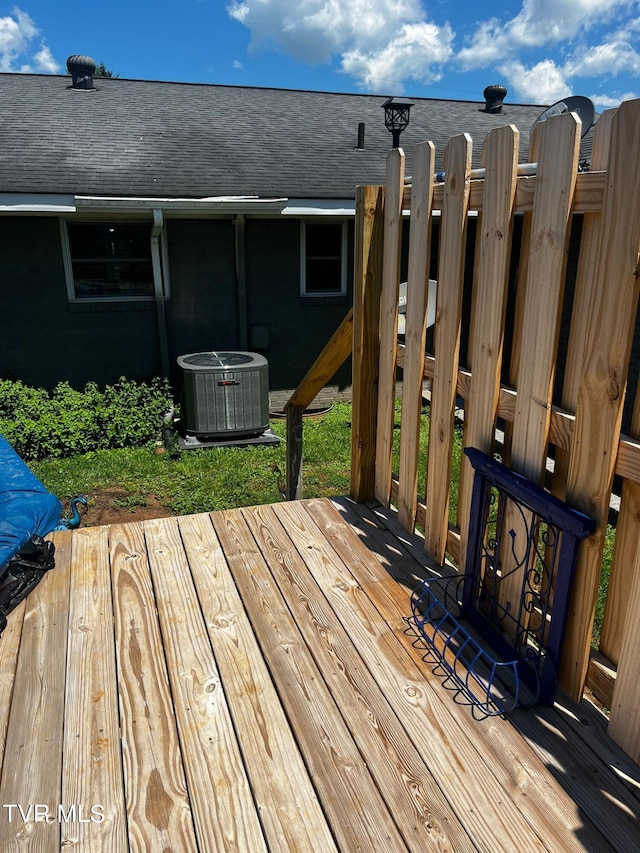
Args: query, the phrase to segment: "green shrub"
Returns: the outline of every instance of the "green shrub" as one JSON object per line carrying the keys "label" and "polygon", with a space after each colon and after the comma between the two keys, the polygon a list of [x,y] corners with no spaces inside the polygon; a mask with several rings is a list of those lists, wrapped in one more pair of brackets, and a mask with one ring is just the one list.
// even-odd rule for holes
{"label": "green shrub", "polygon": [[149,384],[135,382],[121,377],[117,383],[101,391],[95,383],[88,383],[83,391],[74,390],[67,382],[61,382],[51,392],[26,386],[21,382],[0,380],[0,431],[20,456],[27,460],[37,460],[49,457],[62,457],[100,449],[111,449],[143,445],[159,437],[165,415],[172,404],[171,387],[166,379],[155,379]]}

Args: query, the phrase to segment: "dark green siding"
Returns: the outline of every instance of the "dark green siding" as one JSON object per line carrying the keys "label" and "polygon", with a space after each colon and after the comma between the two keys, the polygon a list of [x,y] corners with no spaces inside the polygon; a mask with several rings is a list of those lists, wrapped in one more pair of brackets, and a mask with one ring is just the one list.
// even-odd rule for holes
{"label": "dark green siding", "polygon": [[[257,326],[267,327],[270,346],[262,351],[269,362],[271,389],[276,390],[295,387],[304,376],[348,311],[352,301],[352,254],[348,259],[348,290],[346,296],[326,299],[300,296],[300,220],[247,220],[246,239],[247,257],[248,327]],[[350,370],[348,366],[339,372],[335,382],[341,385],[350,384]],[[349,246],[353,244],[353,228],[349,225]]]}
{"label": "dark green siding", "polygon": [[[0,242],[2,253],[0,375],[48,388],[65,379],[78,389],[91,380],[103,385],[124,376],[143,381],[161,373],[157,319],[155,302],[68,303],[58,219],[51,217],[4,217],[0,219]],[[268,336],[268,346],[259,349],[269,361],[270,385],[274,391],[296,387],[352,304],[353,225],[349,224],[348,292],[345,297],[303,299],[300,295],[300,220],[246,219],[246,249],[247,329],[251,348],[251,327],[260,327]],[[171,379],[178,386],[177,356],[190,352],[239,349],[242,338],[237,299],[234,228],[232,218],[216,219],[169,219],[165,225],[169,261],[170,297],[165,303]],[[350,385],[349,363],[331,384]]]}
{"label": "dark green siding", "polygon": [[172,379],[176,373],[175,363],[178,356],[193,352],[217,350],[238,349],[238,326],[235,272],[235,254],[233,224],[230,219],[210,220],[169,220],[166,224],[166,235],[168,240],[171,298],[167,305],[167,323]]}
{"label": "dark green siding", "polygon": [[107,308],[96,305],[71,306],[67,298],[58,219],[45,217],[1,217],[0,222],[0,245],[2,249],[0,296],[0,314],[2,329],[0,336],[0,376],[23,380],[26,384],[50,387],[65,379],[75,387],[82,387],[90,379],[102,384],[117,380],[120,375],[146,380],[159,372],[157,327],[154,310],[145,305],[121,303]]}

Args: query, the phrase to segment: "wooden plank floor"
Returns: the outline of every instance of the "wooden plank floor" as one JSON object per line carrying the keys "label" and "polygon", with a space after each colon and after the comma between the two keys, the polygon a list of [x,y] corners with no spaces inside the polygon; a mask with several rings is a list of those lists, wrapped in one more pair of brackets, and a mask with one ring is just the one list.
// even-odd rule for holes
{"label": "wooden plank floor", "polygon": [[0,642],[0,743],[3,747],[0,786],[0,850],[54,851],[272,851],[509,851],[637,851],[640,847],[640,772],[606,737],[602,720],[586,703],[519,712],[510,719],[476,719],[407,634],[410,589],[428,571],[420,543],[397,530],[393,516],[375,507],[356,506],[345,499],[304,501],[54,534],[57,566],[12,615]]}

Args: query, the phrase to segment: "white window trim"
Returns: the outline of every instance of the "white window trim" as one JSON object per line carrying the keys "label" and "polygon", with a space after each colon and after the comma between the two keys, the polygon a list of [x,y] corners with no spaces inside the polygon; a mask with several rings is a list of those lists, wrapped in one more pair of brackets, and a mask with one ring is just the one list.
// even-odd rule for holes
{"label": "white window trim", "polygon": [[328,224],[326,219],[311,219],[307,220],[301,220],[300,235],[300,296],[307,298],[315,298],[345,296],[347,292],[348,241],[348,224],[346,219],[339,223],[330,223],[333,224],[341,224],[342,229],[341,248],[341,283],[340,290],[332,290],[307,292],[306,287],[306,227],[308,224],[313,225],[323,225]]}
{"label": "white window trim", "polygon": [[[59,221],[60,225],[61,243],[68,301],[76,304],[130,302],[154,302],[156,298],[157,284],[154,280],[154,292],[147,296],[104,296],[81,298],[76,296],[69,236],[67,226],[68,221],[84,221],[88,222],[101,221],[97,219],[68,220],[61,217]],[[169,287],[168,254],[167,243],[163,232],[159,236],[162,264],[160,289],[165,299],[169,299]],[[153,222],[143,221],[149,225],[149,239],[151,243],[151,230]],[[155,265],[152,264],[154,279],[156,274]],[[121,220],[125,221],[140,221],[138,220]]]}

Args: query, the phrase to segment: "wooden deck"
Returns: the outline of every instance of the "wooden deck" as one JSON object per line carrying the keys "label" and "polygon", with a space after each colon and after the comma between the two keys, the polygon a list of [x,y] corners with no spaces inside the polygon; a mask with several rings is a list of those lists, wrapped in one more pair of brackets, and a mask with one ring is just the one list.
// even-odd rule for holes
{"label": "wooden deck", "polygon": [[0,643],[0,743],[4,744],[0,790],[0,850],[60,851],[263,851],[489,851],[637,851],[640,847],[640,771],[606,738],[600,716],[586,703],[516,713],[511,719],[476,719],[406,634],[410,589],[425,572],[424,552],[405,535],[396,538],[393,519],[380,510],[344,501],[308,501],[56,533],[56,567],[13,614]]}

